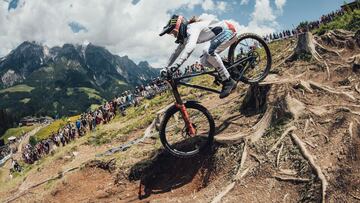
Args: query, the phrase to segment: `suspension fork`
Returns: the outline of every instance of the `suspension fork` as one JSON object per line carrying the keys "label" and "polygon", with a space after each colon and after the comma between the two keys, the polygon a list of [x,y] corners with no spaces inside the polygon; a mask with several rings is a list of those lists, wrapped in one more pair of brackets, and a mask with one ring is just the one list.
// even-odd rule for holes
{"label": "suspension fork", "polygon": [[171,87],[172,87],[174,98],[175,96],[175,106],[180,109],[181,114],[187,128],[188,132],[190,135],[191,136],[195,136],[196,132],[196,130],[190,120],[190,118],[185,105],[182,100],[180,95],[178,91],[177,84],[173,81],[175,80],[171,80],[167,82],[169,82]]}

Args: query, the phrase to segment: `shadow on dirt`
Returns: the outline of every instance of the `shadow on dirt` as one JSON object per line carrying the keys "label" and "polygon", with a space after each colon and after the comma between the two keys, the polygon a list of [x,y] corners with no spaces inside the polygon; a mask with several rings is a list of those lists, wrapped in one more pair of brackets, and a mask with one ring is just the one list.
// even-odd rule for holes
{"label": "shadow on dirt", "polygon": [[207,186],[210,181],[210,177],[216,172],[214,154],[216,153],[217,147],[212,147],[214,148],[191,158],[187,158],[187,159],[175,157],[163,150],[159,151],[155,158],[148,160],[144,160],[134,165],[131,169],[128,177],[130,181],[135,181],[140,180],[139,192],[138,195],[139,199],[143,199],[149,197],[153,194],[159,194],[168,192],[177,188],[179,188],[191,183],[192,190],[199,190]]}
{"label": "shadow on dirt", "polygon": [[269,92],[271,87],[270,85],[260,86],[259,86],[255,84],[250,86],[246,93],[245,97],[240,107],[240,111],[244,116],[248,117],[256,115],[262,112],[265,112],[268,101],[267,102]]}
{"label": "shadow on dirt", "polygon": [[255,85],[251,85],[246,92],[245,97],[242,103],[239,104],[238,109],[240,114],[234,115],[230,117],[225,120],[217,127],[216,128],[216,135],[221,133],[227,129],[230,125],[236,125],[240,127],[243,126],[235,123],[232,121],[236,121],[242,117],[250,117],[262,114],[266,111],[268,101],[267,100],[267,96],[270,89],[270,85],[261,86]]}
{"label": "shadow on dirt", "polygon": [[231,125],[236,125],[241,126],[238,124],[236,124],[232,121],[234,121],[244,116],[240,114],[239,115],[235,115],[230,117],[226,119],[217,127],[216,127],[215,131],[215,135],[220,134],[225,130]]}

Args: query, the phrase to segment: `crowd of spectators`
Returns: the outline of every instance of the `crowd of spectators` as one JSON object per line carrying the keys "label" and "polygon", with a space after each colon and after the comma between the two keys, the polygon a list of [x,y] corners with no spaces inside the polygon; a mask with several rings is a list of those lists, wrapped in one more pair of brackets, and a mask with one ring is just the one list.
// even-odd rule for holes
{"label": "crowd of spectators", "polygon": [[286,30],[279,32],[268,34],[264,36],[263,37],[265,41],[269,42],[281,39],[285,39],[294,36],[296,36],[301,33],[314,30],[314,29],[318,29],[321,25],[329,23],[333,21],[337,16],[341,16],[344,15],[345,11],[343,9],[339,9],[339,10],[331,12],[331,13],[324,15],[323,14],[319,20],[317,20],[309,22],[303,22],[298,25],[295,29],[290,30]]}
{"label": "crowd of spectators", "polygon": [[139,105],[143,99],[152,99],[155,95],[160,94],[166,90],[167,86],[164,81],[156,78],[146,85],[137,86],[134,91],[127,90],[117,97],[110,101],[106,102],[95,110],[86,112],[81,114],[79,119],[74,122],[68,121],[64,127],[58,129],[58,131],[51,134],[49,138],[38,141],[35,145],[27,144],[23,149],[22,156],[25,163],[31,164],[48,154],[52,150],[66,145],[77,138],[82,137],[86,132],[95,130],[98,125],[105,124],[111,121],[119,112],[123,117],[125,114],[125,110],[129,107]]}
{"label": "crowd of spectators", "polygon": [[174,74],[174,77],[179,77],[188,75],[196,73],[200,73],[208,70],[208,67],[203,66],[202,64],[197,61],[194,64],[186,66],[182,72],[179,68]]}
{"label": "crowd of spectators", "polygon": [[[22,157],[25,163],[31,164],[48,154],[57,147],[61,147],[82,136],[88,131],[94,131],[98,125],[105,124],[112,120],[119,112],[121,116],[126,116],[126,109],[132,106],[136,106],[140,105],[143,99],[151,99],[167,90],[168,86],[165,81],[164,81],[159,78],[154,78],[146,85],[142,85],[138,86],[132,91],[129,90],[125,91],[119,96],[110,101],[105,103],[94,110],[81,114],[79,119],[74,122],[68,121],[66,125],[58,129],[57,132],[52,132],[49,138],[37,141],[36,144],[26,144],[22,150]],[[194,73],[198,73],[206,70],[206,68],[198,62],[188,66],[182,71],[178,70],[175,74],[175,76],[182,76]],[[10,150],[3,150],[7,147],[0,148],[0,160],[4,157],[10,154]]]}
{"label": "crowd of spectators", "polygon": [[1,147],[0,150],[0,160],[1,160],[7,156],[11,153],[11,149],[9,145],[5,145]]}

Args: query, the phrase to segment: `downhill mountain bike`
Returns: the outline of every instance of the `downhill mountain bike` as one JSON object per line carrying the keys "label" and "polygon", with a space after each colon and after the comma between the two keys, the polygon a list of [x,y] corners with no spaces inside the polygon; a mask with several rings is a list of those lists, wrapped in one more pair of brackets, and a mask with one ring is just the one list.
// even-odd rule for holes
{"label": "downhill mountain bike", "polygon": [[[215,131],[215,125],[213,117],[208,110],[197,101],[188,101],[184,102],[179,94],[178,87],[180,85],[212,92],[215,93],[220,93],[220,91],[210,88],[185,82],[183,80],[207,74],[215,78],[215,83],[220,84],[219,76],[215,70],[198,73],[177,77],[172,76],[178,70],[171,68],[163,77],[166,82],[171,86],[175,100],[175,104],[166,110],[165,114],[161,122],[160,129],[160,139],[165,149],[171,154],[178,157],[183,158],[191,157],[211,147],[213,142]],[[230,46],[227,59],[223,61],[233,79],[238,82],[241,81],[247,84],[252,84],[257,83],[265,78],[268,74],[270,70],[272,61],[270,51],[265,41],[259,35],[248,33],[237,36],[238,40]]]}

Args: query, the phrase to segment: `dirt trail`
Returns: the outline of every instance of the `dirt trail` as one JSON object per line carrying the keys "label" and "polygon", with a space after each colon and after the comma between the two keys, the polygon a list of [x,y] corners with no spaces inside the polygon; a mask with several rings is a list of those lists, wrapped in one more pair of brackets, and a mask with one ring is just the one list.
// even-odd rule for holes
{"label": "dirt trail", "polygon": [[29,141],[30,137],[36,134],[41,128],[46,127],[46,125],[42,125],[40,126],[39,126],[29,132],[26,133],[23,137],[17,148],[19,149],[17,151],[14,155],[13,153],[13,158],[18,159],[16,160],[21,159],[22,155],[22,151],[24,146],[29,143]]}
{"label": "dirt trail", "polygon": [[[336,202],[360,202],[360,94],[356,87],[360,84],[359,73],[353,70],[350,58],[360,53],[360,47],[342,47],[338,54],[328,50],[340,50],[340,48],[322,38],[315,37],[316,42],[323,48],[317,48],[320,60],[326,59],[327,68],[322,61],[312,60],[298,60],[284,62],[291,56],[296,45],[296,40],[284,41],[273,50],[273,73],[260,86],[250,87],[241,84],[235,93],[223,100],[218,99],[217,95],[210,94],[197,98],[211,112],[216,122],[216,131],[218,139],[227,140],[228,145],[216,143],[212,152],[189,159],[180,159],[169,155],[160,148],[158,139],[146,139],[142,142],[132,146],[125,151],[98,158],[102,164],[88,166],[87,162],[95,159],[95,155],[113,147],[141,137],[146,129],[140,129],[115,143],[96,147],[86,144],[85,138],[62,149],[62,153],[49,158],[40,164],[37,170],[31,171],[24,182],[17,190],[24,190],[32,184],[50,177],[71,167],[82,166],[79,170],[69,173],[62,178],[35,188],[16,200],[18,202],[158,202]],[[105,167],[110,159],[117,163],[114,167]],[[113,123],[108,129],[116,128],[117,123]],[[262,93],[255,96],[251,92]]]}

